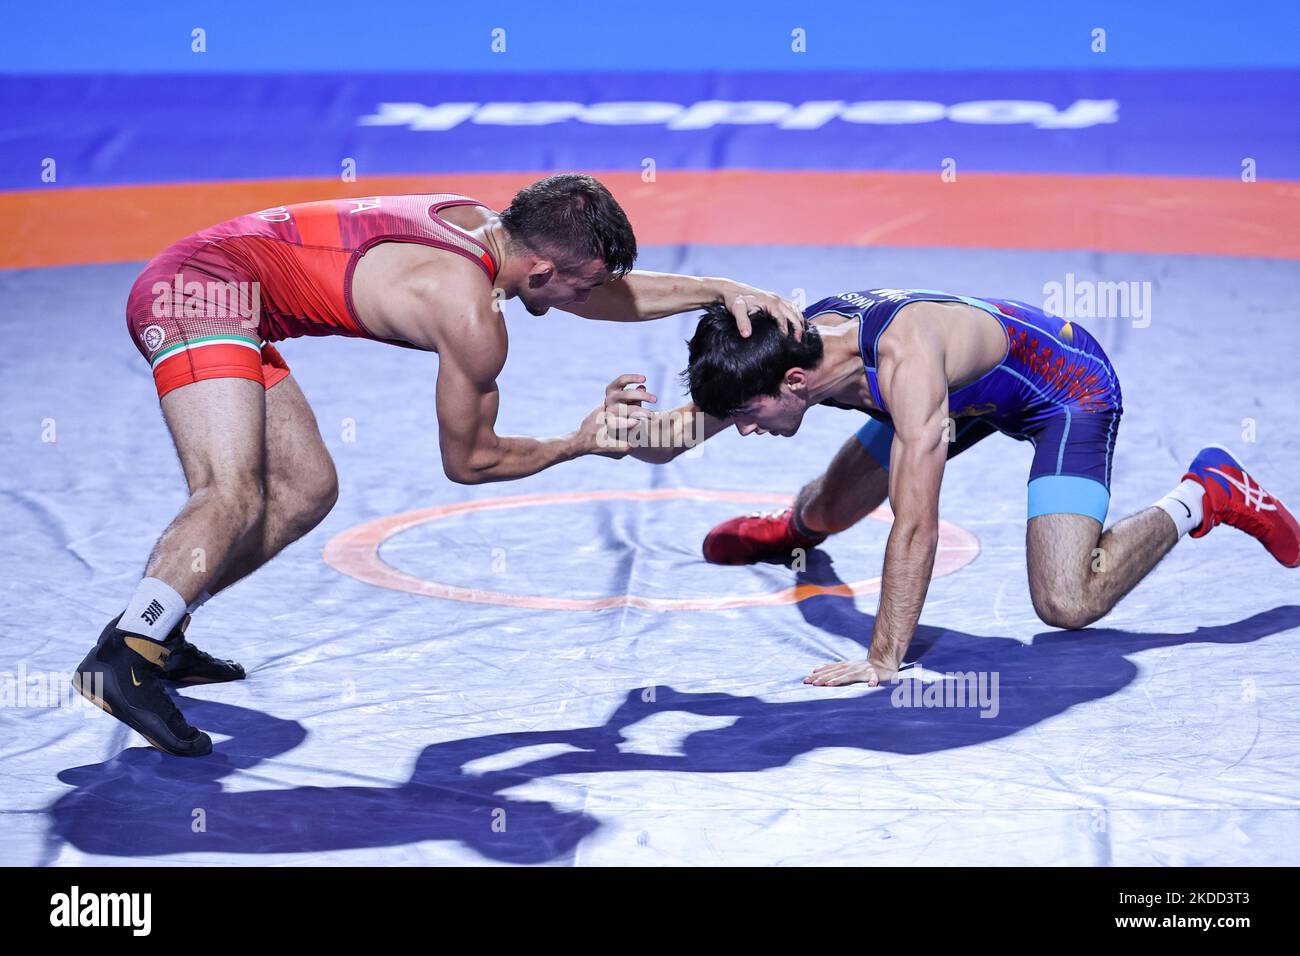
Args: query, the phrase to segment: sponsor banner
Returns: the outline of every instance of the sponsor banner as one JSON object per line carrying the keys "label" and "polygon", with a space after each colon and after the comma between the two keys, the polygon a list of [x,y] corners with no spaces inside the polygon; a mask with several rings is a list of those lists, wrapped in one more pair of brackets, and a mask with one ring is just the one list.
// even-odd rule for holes
{"label": "sponsor banner", "polygon": [[608,74],[531,76],[411,75],[329,76],[9,77],[0,82],[0,107],[9,122],[0,147],[0,189],[287,177],[317,177],[460,171],[735,169],[965,171],[1201,176],[1240,180],[1245,163],[1259,179],[1300,179],[1300,133],[1290,119],[1300,90],[1300,71],[1198,71],[749,74],[740,75]]}

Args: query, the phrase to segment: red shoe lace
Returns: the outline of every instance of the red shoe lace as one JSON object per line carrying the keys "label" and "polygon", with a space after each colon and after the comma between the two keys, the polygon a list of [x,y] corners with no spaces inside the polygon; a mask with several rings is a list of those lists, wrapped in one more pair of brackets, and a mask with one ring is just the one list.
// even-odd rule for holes
{"label": "red shoe lace", "polygon": [[1258,538],[1262,538],[1269,532],[1269,523],[1265,520],[1262,510],[1248,510],[1248,506],[1241,502],[1233,502],[1234,506],[1229,509],[1222,520],[1231,526]]}

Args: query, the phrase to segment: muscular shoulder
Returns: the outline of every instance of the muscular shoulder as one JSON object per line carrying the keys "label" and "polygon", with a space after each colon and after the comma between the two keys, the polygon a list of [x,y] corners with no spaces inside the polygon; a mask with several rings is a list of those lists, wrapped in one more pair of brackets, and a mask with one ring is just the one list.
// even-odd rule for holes
{"label": "muscular shoulder", "polygon": [[405,337],[419,345],[441,351],[468,335],[481,345],[499,337],[504,344],[505,331],[501,313],[494,307],[493,286],[479,266],[464,257],[456,255],[442,255],[421,263],[406,272],[392,290],[393,301],[392,314],[399,318]]}
{"label": "muscular shoulder", "polygon": [[426,317],[424,326],[432,336],[443,365],[454,365],[470,379],[486,384],[495,380],[505,363],[508,347],[508,336],[503,314],[492,292],[492,286],[480,270],[466,260],[465,265],[471,270],[440,271],[411,290],[412,300]]}
{"label": "muscular shoulder", "polygon": [[425,249],[426,254],[403,275],[403,291],[407,297],[426,307],[434,307],[438,312],[463,310],[468,306],[491,308],[493,285],[479,264],[464,256],[434,249]]}
{"label": "muscular shoulder", "polygon": [[878,358],[891,358],[896,360],[918,352],[943,352],[943,309],[950,303],[919,301],[906,304],[900,308],[878,341],[877,348]]}
{"label": "muscular shoulder", "polygon": [[505,364],[508,348],[508,337],[502,314],[488,307],[480,310],[466,312],[459,320],[444,325],[441,330],[442,344],[439,350],[442,362],[454,362],[470,379],[487,384],[495,381]]}

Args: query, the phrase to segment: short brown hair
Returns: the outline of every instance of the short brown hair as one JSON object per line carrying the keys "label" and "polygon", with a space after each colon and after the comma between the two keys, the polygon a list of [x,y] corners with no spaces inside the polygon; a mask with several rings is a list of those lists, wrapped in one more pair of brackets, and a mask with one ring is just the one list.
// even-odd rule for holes
{"label": "short brown hair", "polygon": [[562,270],[573,270],[594,259],[601,259],[610,273],[619,277],[631,270],[637,254],[636,239],[625,213],[606,187],[593,177],[577,174],[557,174],[538,181],[520,190],[501,214],[501,219],[511,238],[532,250],[552,258]]}

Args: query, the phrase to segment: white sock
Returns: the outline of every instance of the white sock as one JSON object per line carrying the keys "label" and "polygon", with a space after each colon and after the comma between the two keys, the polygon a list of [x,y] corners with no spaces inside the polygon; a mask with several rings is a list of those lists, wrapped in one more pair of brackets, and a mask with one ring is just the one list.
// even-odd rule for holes
{"label": "white sock", "polygon": [[188,605],[185,612],[192,614],[210,599],[213,595],[206,591],[202,591],[195,600]]}
{"label": "white sock", "polygon": [[121,630],[153,640],[162,642],[180,620],[186,611],[186,604],[181,595],[163,581],[148,576],[142,580],[117,625]]}
{"label": "white sock", "polygon": [[1179,538],[1200,526],[1203,519],[1203,503],[1204,489],[1201,484],[1189,478],[1184,480],[1170,492],[1155,503],[1155,507],[1161,508],[1168,514],[1175,524]]}

